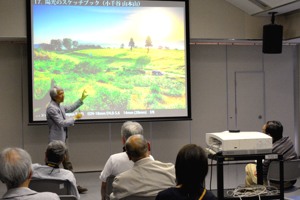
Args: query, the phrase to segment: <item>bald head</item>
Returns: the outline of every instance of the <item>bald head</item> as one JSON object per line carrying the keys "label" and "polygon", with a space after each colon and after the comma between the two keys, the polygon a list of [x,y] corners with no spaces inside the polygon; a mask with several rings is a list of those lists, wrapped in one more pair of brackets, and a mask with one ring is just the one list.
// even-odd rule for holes
{"label": "bald head", "polygon": [[146,140],[143,136],[143,135],[138,134],[136,135],[130,136],[127,140],[125,145],[127,156],[128,154],[129,159],[135,162],[141,159],[149,156],[148,145],[147,141]]}

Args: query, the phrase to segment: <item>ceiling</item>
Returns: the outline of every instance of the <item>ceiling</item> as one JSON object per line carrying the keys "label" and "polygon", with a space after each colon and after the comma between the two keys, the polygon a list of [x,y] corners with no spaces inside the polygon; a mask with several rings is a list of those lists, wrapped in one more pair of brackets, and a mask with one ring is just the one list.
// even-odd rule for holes
{"label": "ceiling", "polygon": [[[260,16],[265,17],[269,16],[270,18],[272,12],[273,12],[277,13],[274,15],[281,15],[300,10],[300,0],[225,0],[228,2],[242,10],[252,16]],[[300,38],[295,38],[293,39],[285,40],[284,39],[283,44],[300,44]]]}
{"label": "ceiling", "polygon": [[250,15],[255,16],[270,16],[271,11],[272,12],[276,12],[276,15],[280,15],[288,13],[300,9],[300,0],[225,0],[228,2],[239,8]]}

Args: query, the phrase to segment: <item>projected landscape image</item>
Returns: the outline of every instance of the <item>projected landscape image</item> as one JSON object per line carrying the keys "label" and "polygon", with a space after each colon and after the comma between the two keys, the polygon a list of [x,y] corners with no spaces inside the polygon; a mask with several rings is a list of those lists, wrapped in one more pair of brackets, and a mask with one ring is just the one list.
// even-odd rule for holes
{"label": "projected landscape image", "polygon": [[175,115],[172,113],[164,112],[160,114],[159,110],[173,110],[177,113],[183,110],[186,116],[187,104],[187,70],[186,66],[184,9],[176,7],[114,7],[33,5],[33,53],[32,57],[33,67],[33,115],[36,120],[45,120],[45,108],[50,100],[48,92],[53,85],[58,85],[65,90],[65,104],[69,104],[79,99],[82,91],[86,90],[89,95],[80,109],[86,119],[95,118],[95,116],[113,118],[117,117],[124,118],[138,115],[145,117],[156,115],[163,117]]}

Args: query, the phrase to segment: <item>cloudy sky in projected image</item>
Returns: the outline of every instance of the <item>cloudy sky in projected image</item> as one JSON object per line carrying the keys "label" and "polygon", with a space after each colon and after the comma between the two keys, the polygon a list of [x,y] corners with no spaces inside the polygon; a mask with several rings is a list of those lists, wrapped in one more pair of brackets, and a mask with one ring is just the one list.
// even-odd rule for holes
{"label": "cloudy sky in projected image", "polygon": [[128,44],[130,38],[133,38],[137,46],[145,46],[146,37],[150,36],[154,46],[163,45],[177,46],[180,50],[184,48],[185,40],[185,23],[184,8],[172,7],[113,7],[91,6],[62,6],[36,5],[33,8],[34,44],[45,43],[50,43],[50,39],[58,39],[69,38],[80,43],[93,44]]}

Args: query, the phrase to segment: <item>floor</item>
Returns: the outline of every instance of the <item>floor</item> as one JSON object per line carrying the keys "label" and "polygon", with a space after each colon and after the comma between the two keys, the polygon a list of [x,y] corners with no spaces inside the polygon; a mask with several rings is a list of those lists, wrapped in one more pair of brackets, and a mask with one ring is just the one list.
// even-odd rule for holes
{"label": "floor", "polygon": [[[80,194],[81,197],[80,200],[101,200],[100,190],[100,186],[101,186],[99,178],[100,172],[92,172],[90,173],[76,173],[75,175],[77,182],[77,184],[88,189],[87,193],[83,194]],[[299,194],[300,196],[300,193]]]}
{"label": "floor", "polygon": [[[77,173],[75,174],[78,184],[84,187],[88,188],[88,192],[84,194],[81,194],[81,200],[101,200],[100,191],[100,181],[98,177],[99,177],[100,172],[90,172],[86,173]],[[300,178],[293,189],[285,191],[285,197],[286,199],[295,200],[300,200]],[[0,197],[4,193],[6,189],[4,184],[0,183]]]}

